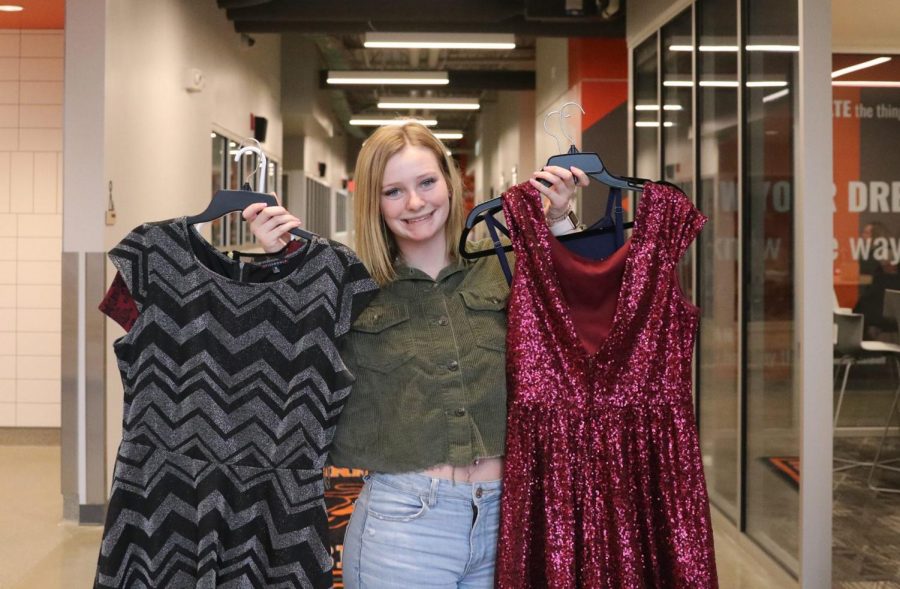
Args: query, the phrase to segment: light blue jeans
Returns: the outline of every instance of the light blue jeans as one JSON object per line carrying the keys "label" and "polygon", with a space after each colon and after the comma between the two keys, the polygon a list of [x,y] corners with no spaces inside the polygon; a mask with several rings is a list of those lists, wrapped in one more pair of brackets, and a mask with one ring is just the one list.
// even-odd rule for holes
{"label": "light blue jeans", "polygon": [[368,476],[356,504],[346,531],[342,558],[344,584],[347,589],[396,589],[400,588],[493,589],[500,507],[501,481],[462,483],[415,474],[373,474]]}

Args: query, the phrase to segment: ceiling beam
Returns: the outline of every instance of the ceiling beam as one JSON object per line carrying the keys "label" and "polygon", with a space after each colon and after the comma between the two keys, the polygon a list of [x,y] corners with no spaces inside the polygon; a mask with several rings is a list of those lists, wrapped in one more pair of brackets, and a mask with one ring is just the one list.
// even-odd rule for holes
{"label": "ceiling beam", "polygon": [[362,22],[332,21],[312,21],[308,22],[286,21],[252,21],[238,20],[233,24],[237,33],[282,33],[329,34],[361,34],[372,31],[441,33],[462,31],[476,33],[509,33],[526,36],[557,37],[595,37],[622,38],[625,32],[624,22],[620,20],[610,22],[591,19],[573,19],[562,22],[557,21],[541,22],[518,20],[500,23],[470,22],[410,21],[386,21],[374,20]]}
{"label": "ceiling beam", "polygon": [[[235,7],[227,9],[227,17],[235,23],[235,31],[247,33],[271,33],[288,32],[338,34],[359,34],[372,31],[395,32],[442,32],[511,33],[523,35],[565,37],[620,37],[624,35],[624,19],[607,20],[595,15],[568,16],[563,11],[536,13],[528,10],[522,0],[454,0],[430,3],[424,13],[421,0],[218,0],[220,5],[234,3]],[[249,2],[254,5],[242,7],[235,5]]]}
{"label": "ceiling beam", "polygon": [[218,7],[221,9],[233,9],[253,7],[257,7],[271,2],[274,0],[217,0]]}
{"label": "ceiling beam", "polygon": [[524,15],[523,3],[509,0],[456,0],[441,2],[429,2],[426,12],[420,0],[272,0],[256,7],[228,9],[227,13],[229,20],[254,21],[331,21],[336,22],[382,20],[418,21],[444,19],[455,21],[497,21]]}

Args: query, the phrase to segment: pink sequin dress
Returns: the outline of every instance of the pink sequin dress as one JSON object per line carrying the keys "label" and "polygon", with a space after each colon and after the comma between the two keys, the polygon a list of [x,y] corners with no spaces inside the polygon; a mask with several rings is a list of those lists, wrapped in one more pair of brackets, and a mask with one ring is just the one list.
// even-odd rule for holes
{"label": "pink sequin dress", "polygon": [[681,294],[675,266],[707,220],[680,191],[668,185],[650,183],[640,197],[618,297],[608,333],[595,351],[587,351],[579,336],[552,261],[551,239],[536,190],[527,185],[514,186],[504,196],[504,212],[517,258],[508,307],[507,378],[509,392],[507,443],[496,585],[502,588],[717,588],[710,514],[691,395],[691,361],[700,312]]}

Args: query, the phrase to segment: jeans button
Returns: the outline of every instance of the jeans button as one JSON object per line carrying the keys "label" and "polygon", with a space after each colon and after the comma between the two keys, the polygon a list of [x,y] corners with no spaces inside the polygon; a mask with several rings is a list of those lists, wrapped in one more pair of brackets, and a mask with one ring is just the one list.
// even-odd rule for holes
{"label": "jeans button", "polygon": [[443,316],[437,320],[438,325],[442,326],[446,326],[449,324],[449,320],[447,317]]}
{"label": "jeans button", "polygon": [[475,498],[479,499],[482,498],[483,494],[483,490],[481,487],[477,487],[475,491]]}
{"label": "jeans button", "polygon": [[466,410],[464,407],[460,407],[455,410],[455,415],[459,417],[462,417],[466,415]]}
{"label": "jeans button", "polygon": [[458,370],[459,366],[459,364],[456,360],[452,360],[448,362],[447,367],[450,371],[454,371]]}

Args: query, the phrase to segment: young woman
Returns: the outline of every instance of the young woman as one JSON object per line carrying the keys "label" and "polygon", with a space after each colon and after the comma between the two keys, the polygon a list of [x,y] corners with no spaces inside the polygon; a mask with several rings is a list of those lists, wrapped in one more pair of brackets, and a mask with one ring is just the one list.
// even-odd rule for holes
{"label": "young woman", "polygon": [[[363,145],[356,166],[355,233],[357,254],[382,289],[344,339],[344,356],[357,382],[340,418],[330,456],[333,464],[369,470],[346,533],[342,560],[345,587],[374,589],[404,587],[493,588],[506,417],[505,352],[507,283],[494,256],[471,263],[459,258],[456,248],[464,219],[460,176],[445,147],[422,125],[412,123],[379,128]],[[575,229],[568,213],[576,187],[589,183],[583,171],[549,167],[533,174],[530,183],[548,198],[547,221],[557,235]],[[243,215],[267,252],[283,249],[286,232],[302,223],[282,207],[248,206]]]}

